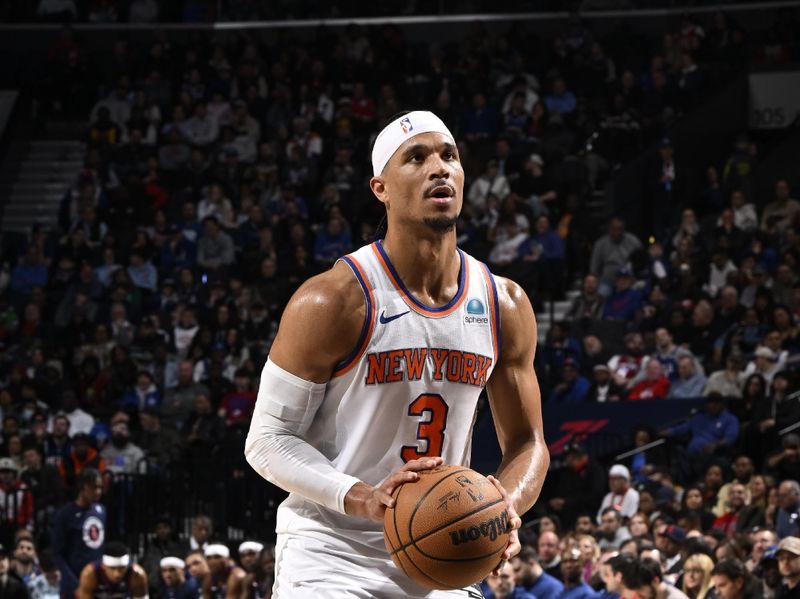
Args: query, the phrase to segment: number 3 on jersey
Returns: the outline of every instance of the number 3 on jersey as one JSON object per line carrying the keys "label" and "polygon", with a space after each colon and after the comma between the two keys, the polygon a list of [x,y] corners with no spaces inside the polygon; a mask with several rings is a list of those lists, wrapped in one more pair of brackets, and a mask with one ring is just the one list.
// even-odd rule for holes
{"label": "number 3 on jersey", "polygon": [[[440,394],[425,393],[418,396],[408,407],[408,416],[419,417],[419,423],[417,429],[417,444],[409,446],[402,446],[401,456],[404,463],[420,458],[441,456],[442,452],[448,412],[448,406]],[[419,451],[422,444],[424,451]],[[420,445],[419,441],[425,441]]]}

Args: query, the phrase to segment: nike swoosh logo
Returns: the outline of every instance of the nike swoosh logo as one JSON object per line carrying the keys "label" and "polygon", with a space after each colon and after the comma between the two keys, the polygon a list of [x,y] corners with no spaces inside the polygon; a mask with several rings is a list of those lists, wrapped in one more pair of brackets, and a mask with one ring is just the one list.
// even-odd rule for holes
{"label": "nike swoosh logo", "polygon": [[411,310],[391,316],[385,316],[385,311],[380,314],[379,319],[380,324],[386,324],[409,313]]}

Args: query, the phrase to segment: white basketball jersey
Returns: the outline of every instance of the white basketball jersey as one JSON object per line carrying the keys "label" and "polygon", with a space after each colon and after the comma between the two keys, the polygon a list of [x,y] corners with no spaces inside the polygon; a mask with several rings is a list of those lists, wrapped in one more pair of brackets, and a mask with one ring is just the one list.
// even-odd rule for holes
{"label": "white basketball jersey", "polygon": [[[446,464],[469,465],[472,432],[478,399],[499,357],[499,307],[494,279],[486,266],[458,249],[461,264],[457,294],[442,307],[427,307],[411,295],[399,277],[379,241],[341,258],[352,270],[363,291],[367,309],[360,339],[352,354],[337,367],[326,388],[325,397],[304,439],[326,456],[337,469],[375,486],[410,460],[425,456],[442,456]],[[338,538],[354,539],[384,553],[381,525],[339,514],[292,494],[278,509],[278,532],[304,534],[321,531]]]}

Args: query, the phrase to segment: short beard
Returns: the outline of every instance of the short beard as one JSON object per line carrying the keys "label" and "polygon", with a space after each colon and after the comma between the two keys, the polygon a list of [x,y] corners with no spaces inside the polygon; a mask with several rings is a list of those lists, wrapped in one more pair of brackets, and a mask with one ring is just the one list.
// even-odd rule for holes
{"label": "short beard", "polygon": [[444,234],[454,230],[458,221],[458,217],[448,217],[432,218],[428,217],[423,219],[423,223],[436,233]]}

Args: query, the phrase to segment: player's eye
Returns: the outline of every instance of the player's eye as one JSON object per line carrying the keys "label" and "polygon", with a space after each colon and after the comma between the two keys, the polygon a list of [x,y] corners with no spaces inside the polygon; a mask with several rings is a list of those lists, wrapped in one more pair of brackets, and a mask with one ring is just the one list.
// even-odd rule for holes
{"label": "player's eye", "polygon": [[410,161],[415,162],[420,162],[424,160],[424,158],[423,154],[419,153],[415,153],[411,155],[410,160]]}
{"label": "player's eye", "polygon": [[448,151],[447,151],[443,153],[443,158],[446,160],[452,160],[456,159],[454,152]]}

